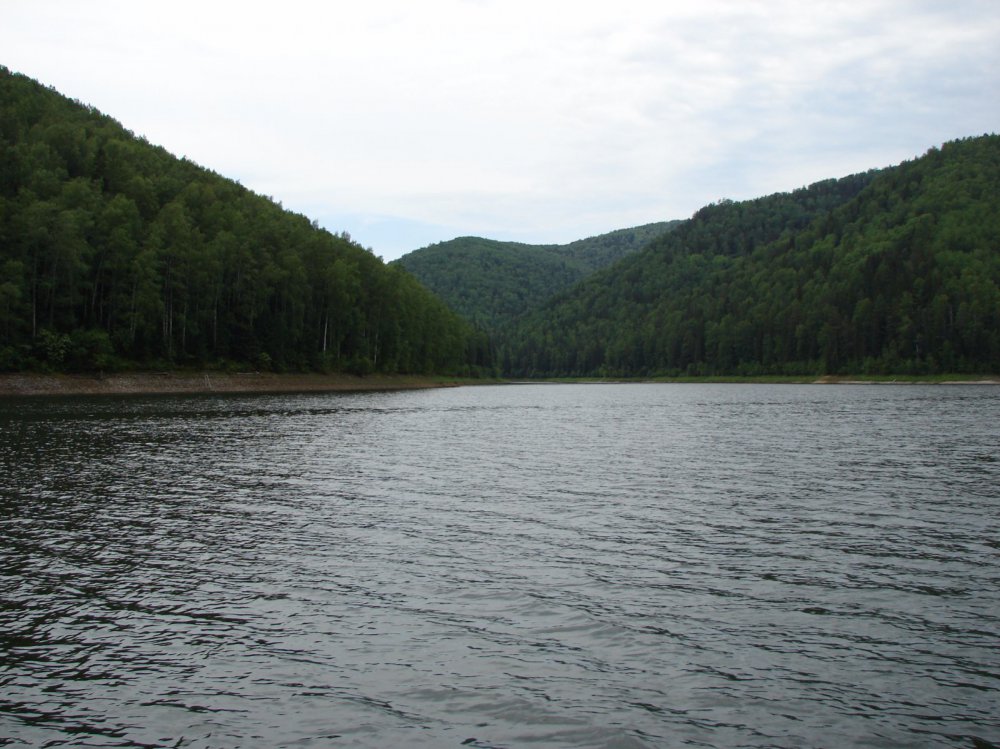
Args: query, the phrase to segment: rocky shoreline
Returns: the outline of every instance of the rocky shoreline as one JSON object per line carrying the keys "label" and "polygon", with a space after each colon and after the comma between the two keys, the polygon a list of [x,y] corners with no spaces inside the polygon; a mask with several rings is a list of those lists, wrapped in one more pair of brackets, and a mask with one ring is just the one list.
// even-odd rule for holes
{"label": "rocky shoreline", "polygon": [[145,372],[98,375],[46,374],[0,374],[0,397],[166,394],[251,393],[365,391],[431,388],[452,386],[456,383],[428,377],[412,376],[371,375],[363,377],[346,374],[281,374],[256,372],[236,373],[208,372]]}

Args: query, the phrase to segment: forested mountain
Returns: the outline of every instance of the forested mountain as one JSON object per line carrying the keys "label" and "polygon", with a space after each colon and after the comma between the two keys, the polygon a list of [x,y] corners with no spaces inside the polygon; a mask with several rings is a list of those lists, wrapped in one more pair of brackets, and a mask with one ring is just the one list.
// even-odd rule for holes
{"label": "forested mountain", "polygon": [[472,237],[464,237],[432,245],[410,253],[396,261],[439,296],[453,309],[482,328],[492,330],[518,316],[541,305],[544,301],[594,272],[640,249],[654,239],[671,230],[678,222],[661,222],[611,232],[561,245],[534,245]]}
{"label": "forested mountain", "polygon": [[[786,194],[706,206],[687,221],[638,227],[559,246],[533,246],[466,237],[419,250],[388,266],[344,235],[335,236],[234,182],[139,139],[111,118],[0,67],[0,370],[245,365],[259,368],[367,372],[477,372],[492,369],[497,348],[506,372],[518,376],[610,375],[1000,372],[1000,135],[954,141],[896,167],[824,182]],[[403,269],[408,268],[479,328],[498,331],[492,343]]]}
{"label": "forested mountain", "polygon": [[869,373],[1000,372],[1000,136],[990,135],[946,144],[897,167],[817,184],[805,189],[744,202],[712,204],[643,251],[593,275],[506,330],[502,343],[504,368],[515,375],[653,375]]}
{"label": "forested mountain", "polygon": [[237,184],[134,136],[117,122],[25,77],[0,69],[0,368],[94,369],[130,363],[144,365],[247,363],[260,368],[398,372],[468,372],[488,363],[489,345],[482,337],[402,269],[388,266],[344,235],[335,236]]}

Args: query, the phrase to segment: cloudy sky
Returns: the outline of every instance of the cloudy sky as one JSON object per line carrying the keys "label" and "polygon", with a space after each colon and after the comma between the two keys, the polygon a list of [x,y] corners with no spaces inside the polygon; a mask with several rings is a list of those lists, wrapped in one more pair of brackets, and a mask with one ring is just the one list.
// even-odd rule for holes
{"label": "cloudy sky", "polygon": [[0,0],[0,63],[112,115],[137,134],[273,198],[335,232],[344,231],[388,260],[430,243],[469,234],[537,243],[564,242],[642,223],[687,217],[704,204],[722,198],[750,198],[912,158],[949,139],[1000,131],[1000,4],[994,0],[776,0],[608,1],[514,0],[216,1]]}

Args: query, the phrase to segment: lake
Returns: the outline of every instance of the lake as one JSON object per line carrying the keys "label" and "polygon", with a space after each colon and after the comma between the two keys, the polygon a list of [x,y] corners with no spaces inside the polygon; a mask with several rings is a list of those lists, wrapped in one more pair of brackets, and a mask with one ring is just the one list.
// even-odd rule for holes
{"label": "lake", "polygon": [[606,384],[487,386],[387,393],[0,400],[0,745],[118,747],[922,747],[988,747],[1000,744],[1000,388],[983,386]]}

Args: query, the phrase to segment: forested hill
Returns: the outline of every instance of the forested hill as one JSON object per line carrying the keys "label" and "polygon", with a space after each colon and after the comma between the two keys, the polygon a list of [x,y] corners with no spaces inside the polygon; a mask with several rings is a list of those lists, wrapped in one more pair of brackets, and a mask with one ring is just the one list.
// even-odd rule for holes
{"label": "forested hill", "polygon": [[643,251],[591,277],[506,331],[503,345],[504,369],[515,375],[651,375],[1000,372],[1000,136],[990,135],[953,142],[897,167],[820,184],[799,191],[745,202],[712,204]]}
{"label": "forested hill", "polygon": [[336,236],[235,183],[136,137],[117,122],[26,77],[0,67],[0,369],[94,369],[135,365],[252,366],[260,368],[365,372],[470,372],[488,363],[488,342],[407,273],[387,265],[344,235]]}
{"label": "forested hill", "polygon": [[593,273],[640,249],[654,239],[671,230],[678,222],[660,222],[611,232],[561,245],[534,245],[472,237],[464,237],[436,244],[411,252],[396,261],[444,300],[452,308],[484,329],[492,330],[531,309],[536,308],[552,296]]}

